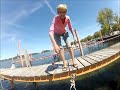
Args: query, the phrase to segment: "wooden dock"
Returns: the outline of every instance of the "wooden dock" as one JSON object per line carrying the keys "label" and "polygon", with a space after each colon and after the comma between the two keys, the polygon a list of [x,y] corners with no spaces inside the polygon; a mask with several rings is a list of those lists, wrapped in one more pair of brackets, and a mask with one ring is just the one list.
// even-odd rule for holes
{"label": "wooden dock", "polygon": [[119,57],[120,59],[120,43],[118,43],[116,44],[111,46],[107,48],[94,52],[90,54],[84,55],[86,56],[82,56],[75,58],[75,59],[78,65],[78,68],[74,68],[72,65],[72,64],[71,60],[68,60],[68,69],[67,71],[63,71],[62,69],[63,65],[63,63],[62,61],[58,62],[55,63],[55,66],[53,70],[53,66],[51,64],[47,64],[36,66],[29,67],[25,67],[13,69],[7,69],[5,70],[0,72],[1,77],[3,77],[3,78],[11,81],[12,84],[14,82],[12,81],[27,82],[46,82],[60,80],[66,79],[71,78],[69,77],[73,74],[77,74],[75,75],[78,76],[83,75],[96,70],[101,68],[117,60],[120,60]]}

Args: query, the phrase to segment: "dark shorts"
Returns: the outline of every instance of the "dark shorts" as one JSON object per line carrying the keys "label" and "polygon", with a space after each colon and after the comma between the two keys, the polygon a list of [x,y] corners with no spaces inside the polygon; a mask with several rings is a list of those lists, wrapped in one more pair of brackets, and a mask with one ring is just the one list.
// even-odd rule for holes
{"label": "dark shorts", "polygon": [[60,34],[54,33],[54,38],[57,44],[61,49],[62,47],[61,40],[61,36],[66,44],[67,48],[70,47],[71,47],[70,41],[69,40],[69,36],[68,32],[63,33],[65,34]]}

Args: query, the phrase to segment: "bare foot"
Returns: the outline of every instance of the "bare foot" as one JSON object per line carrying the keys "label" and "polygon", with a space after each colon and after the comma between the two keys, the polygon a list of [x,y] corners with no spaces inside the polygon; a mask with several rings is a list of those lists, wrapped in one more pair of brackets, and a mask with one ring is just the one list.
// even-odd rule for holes
{"label": "bare foot", "polygon": [[76,67],[77,69],[78,65],[74,59],[73,63],[73,67]]}
{"label": "bare foot", "polygon": [[74,59],[73,64],[73,65],[77,65],[76,61]]}

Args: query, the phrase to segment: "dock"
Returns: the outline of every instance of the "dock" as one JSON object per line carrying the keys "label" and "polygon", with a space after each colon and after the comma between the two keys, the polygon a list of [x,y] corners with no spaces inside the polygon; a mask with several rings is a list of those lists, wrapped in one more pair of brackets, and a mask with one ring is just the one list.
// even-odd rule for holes
{"label": "dock", "polygon": [[62,70],[63,64],[63,62],[62,61],[58,62],[56,62],[54,68],[53,68],[52,64],[46,64],[37,66],[27,67],[18,68],[12,69],[6,69],[0,72],[0,76],[5,79],[10,80],[12,85],[14,85],[13,83],[14,81],[23,82],[48,82],[53,81],[62,80],[70,78],[72,74],[76,74],[74,75],[79,76],[92,72],[101,68],[108,65],[113,62],[117,60],[120,60],[120,42],[118,43],[113,45],[107,48],[91,53],[83,56],[77,57],[75,59],[78,65],[78,68],[73,67],[71,60],[67,60],[68,64],[68,70],[64,71]]}

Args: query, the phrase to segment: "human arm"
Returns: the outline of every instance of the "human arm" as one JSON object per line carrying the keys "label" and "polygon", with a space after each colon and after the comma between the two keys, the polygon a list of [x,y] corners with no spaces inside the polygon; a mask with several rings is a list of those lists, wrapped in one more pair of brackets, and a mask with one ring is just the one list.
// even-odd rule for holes
{"label": "human arm", "polygon": [[53,48],[56,53],[59,53],[60,48],[59,47],[56,42],[54,38],[54,27],[55,23],[55,19],[54,17],[52,24],[50,28],[49,36],[53,46]]}
{"label": "human arm", "polygon": [[74,33],[72,29],[72,27],[71,22],[69,17],[68,20],[68,27],[71,32],[71,33],[73,37],[74,42],[76,43],[76,39]]}

